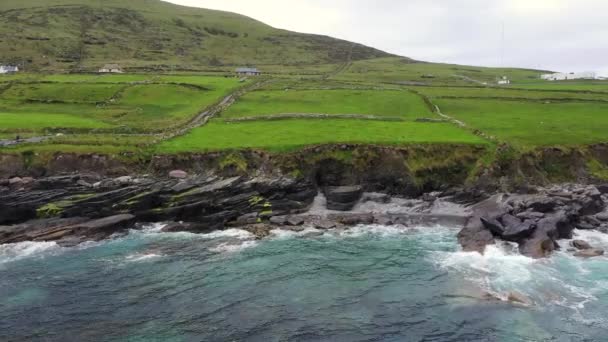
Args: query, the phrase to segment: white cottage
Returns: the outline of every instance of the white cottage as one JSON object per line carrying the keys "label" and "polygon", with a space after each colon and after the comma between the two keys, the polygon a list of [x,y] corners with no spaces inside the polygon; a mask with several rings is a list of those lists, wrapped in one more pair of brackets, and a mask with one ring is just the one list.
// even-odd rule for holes
{"label": "white cottage", "polygon": [[508,78],[507,76],[504,76],[498,80],[497,83],[497,84],[502,85],[509,85],[511,82]]}
{"label": "white cottage", "polygon": [[124,72],[122,68],[117,64],[107,64],[100,69],[99,68],[99,73],[122,73]]}
{"label": "white cottage", "polygon": [[261,75],[261,72],[256,68],[241,67],[236,69],[236,74],[239,76],[257,76]]}
{"label": "white cottage", "polygon": [[19,68],[17,66],[5,65],[0,65],[0,74],[9,74],[19,72]]}

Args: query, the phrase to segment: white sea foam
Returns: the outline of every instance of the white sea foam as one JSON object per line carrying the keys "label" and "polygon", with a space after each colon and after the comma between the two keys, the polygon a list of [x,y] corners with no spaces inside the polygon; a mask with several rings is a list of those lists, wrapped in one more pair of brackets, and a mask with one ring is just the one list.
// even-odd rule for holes
{"label": "white sea foam", "polygon": [[63,249],[54,242],[34,242],[29,241],[12,244],[6,244],[0,245],[0,264],[8,263],[28,258],[43,257],[57,254],[63,250]]}
{"label": "white sea foam", "polygon": [[164,256],[159,254],[154,253],[150,253],[146,254],[142,253],[137,253],[135,254],[129,255],[126,257],[126,261],[129,262],[139,262],[148,261],[152,259],[156,259]]}
{"label": "white sea foam", "polygon": [[231,238],[235,239],[244,240],[253,239],[254,235],[246,230],[238,229],[229,229],[227,230],[223,230],[201,235],[202,238],[208,239]]}
{"label": "white sea foam", "polygon": [[[607,294],[608,279],[595,279],[590,271],[589,260],[574,257],[566,251],[559,252],[547,259],[534,260],[520,254],[515,244],[505,244],[488,246],[484,254],[473,252],[438,252],[432,253],[431,259],[440,267],[457,277],[461,277],[484,290],[504,299],[511,292],[522,293],[543,307],[558,306],[569,308],[578,313],[589,303],[597,300],[599,294]],[[601,240],[607,238],[593,233],[584,232],[585,239],[595,237]],[[608,269],[602,260],[602,264],[591,264],[600,266],[598,270],[602,274]]]}
{"label": "white sea foam", "polygon": [[210,251],[217,253],[226,253],[228,254],[237,253],[250,248],[257,246],[258,242],[253,240],[236,242],[230,242],[222,243],[214,247],[210,248]]}

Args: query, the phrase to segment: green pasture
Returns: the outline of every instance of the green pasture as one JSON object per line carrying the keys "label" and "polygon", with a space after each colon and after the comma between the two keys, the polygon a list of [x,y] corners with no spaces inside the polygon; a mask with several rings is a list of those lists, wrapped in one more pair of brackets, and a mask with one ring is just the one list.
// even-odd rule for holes
{"label": "green pasture", "polygon": [[417,62],[407,58],[387,57],[353,62],[344,70],[333,77],[334,79],[355,81],[360,80],[404,84],[419,83],[433,85],[460,85],[479,86],[478,82],[491,84],[496,82],[499,77],[508,76],[515,84],[519,81],[528,82],[539,78],[541,73],[533,70],[506,68],[489,68],[435,63]]}
{"label": "green pasture", "polygon": [[444,113],[448,114],[464,122],[472,128],[482,131],[499,139],[524,148],[539,146],[568,146],[608,142],[608,104],[599,103],[569,102],[550,103],[487,99],[437,99],[436,102]]}
{"label": "green pasture", "polygon": [[431,98],[455,97],[460,98],[476,98],[519,99],[542,100],[555,100],[559,101],[566,100],[585,100],[608,101],[608,93],[600,93],[580,91],[554,91],[528,90],[505,88],[497,88],[485,87],[481,88],[475,87],[410,87],[414,90]]}
{"label": "green pasture", "polygon": [[450,124],[444,123],[393,122],[346,119],[328,119],[324,120],[306,119],[290,119],[273,121],[257,121],[234,123],[230,123],[214,120],[205,126],[194,129],[187,135],[163,142],[157,147],[157,152],[164,153],[195,152],[252,148],[276,151],[287,151],[311,145],[335,143],[348,143],[402,145],[416,143],[431,143],[482,144],[487,143],[480,138]]}
{"label": "green pasture", "polygon": [[[55,75],[53,81],[19,82],[0,87],[0,131],[36,132],[51,128],[108,129],[113,127],[136,132],[159,132],[185,123],[208,107],[220,101],[227,95],[244,84],[233,78],[193,76],[111,75],[95,77],[89,75]],[[156,83],[131,83],[136,79],[154,79]],[[42,80],[52,76],[39,76]]]}
{"label": "green pasture", "polygon": [[220,116],[227,119],[297,113],[302,114],[350,114],[369,115],[410,120],[434,115],[420,97],[410,92],[404,91],[347,90],[286,90],[281,91],[257,91],[246,94]]}
{"label": "green pasture", "polygon": [[16,132],[32,130],[38,130],[54,128],[54,129],[63,128],[87,128],[91,129],[100,128],[108,128],[113,127],[109,124],[84,117],[79,117],[71,115],[61,114],[39,113],[13,113],[0,111],[0,130],[6,133],[13,131]]}

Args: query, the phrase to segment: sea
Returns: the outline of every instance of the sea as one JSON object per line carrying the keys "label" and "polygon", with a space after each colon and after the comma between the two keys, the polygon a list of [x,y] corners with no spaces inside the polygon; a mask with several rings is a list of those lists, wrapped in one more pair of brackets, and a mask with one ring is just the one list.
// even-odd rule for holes
{"label": "sea", "polygon": [[[66,248],[51,242],[25,242],[0,246],[0,341],[358,341],[608,341],[608,258],[576,259],[567,250],[569,241],[562,241],[564,248],[548,259],[534,260],[520,255],[514,245],[502,244],[490,247],[485,254],[462,252],[457,242],[458,227],[436,226],[414,227],[363,225],[344,230],[321,231],[308,227],[299,232],[276,229],[267,239],[257,240],[248,231],[233,229],[205,234],[163,233],[161,223],[147,225],[107,240]],[[576,231],[576,236],[608,250],[608,235],[589,231]],[[526,304],[508,302],[510,292],[526,298]]]}

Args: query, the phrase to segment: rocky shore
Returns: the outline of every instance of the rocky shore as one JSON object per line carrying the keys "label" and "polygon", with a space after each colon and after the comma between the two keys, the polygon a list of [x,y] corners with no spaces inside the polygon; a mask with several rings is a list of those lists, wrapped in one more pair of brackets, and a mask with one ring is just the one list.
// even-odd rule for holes
{"label": "rocky shore", "polygon": [[[497,194],[491,197],[452,189],[439,193],[427,193],[416,199],[395,198],[386,194],[366,193],[360,185],[318,187],[313,181],[302,178],[229,177],[225,178],[209,175],[192,175],[176,169],[163,178],[149,176],[106,178],[93,174],[78,174],[36,178],[14,178],[0,180],[0,244],[28,241],[55,241],[62,245],[74,245],[85,241],[105,239],[146,222],[168,222],[164,231],[183,231],[202,233],[234,227],[247,229],[260,238],[267,237],[272,229],[302,230],[308,226],[321,230],[342,229],[361,224],[426,226],[438,224],[465,228],[457,235],[464,250],[483,253],[487,246],[501,240],[518,244],[522,254],[535,258],[546,257],[559,248],[558,239],[572,239],[574,228],[608,230],[608,215],[606,209],[608,186],[564,185],[546,189],[529,189],[533,194]],[[573,241],[572,252],[581,257],[599,256],[605,253],[582,241]],[[452,202],[477,202],[470,207]]]}
{"label": "rocky shore", "polygon": [[[522,254],[534,258],[546,257],[559,248],[558,239],[572,239],[574,229],[595,229],[608,233],[608,215],[606,208],[608,186],[563,185],[541,190],[534,194],[497,194],[484,201],[472,206],[472,216],[458,236],[459,241],[465,251],[476,251],[483,253],[487,245],[493,244],[498,240],[517,243]],[[605,251],[596,249],[583,241],[573,241],[573,252],[582,257],[590,257],[603,255]]]}

